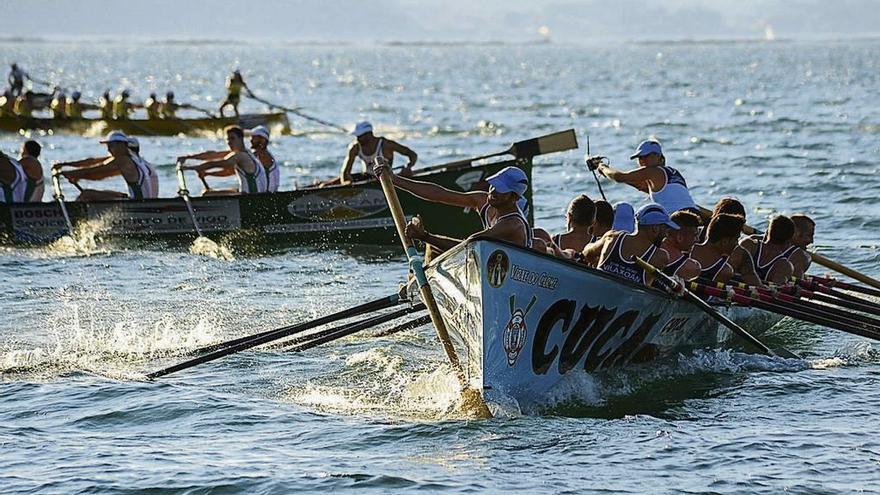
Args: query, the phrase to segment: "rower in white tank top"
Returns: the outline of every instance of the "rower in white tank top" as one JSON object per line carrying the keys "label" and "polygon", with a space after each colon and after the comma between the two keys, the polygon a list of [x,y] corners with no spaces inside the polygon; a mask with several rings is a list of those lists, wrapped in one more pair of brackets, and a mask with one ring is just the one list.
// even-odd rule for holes
{"label": "rower in white tank top", "polygon": [[18,203],[25,202],[27,198],[25,196],[27,183],[26,179],[26,175],[22,166],[17,160],[9,156],[4,155],[13,169],[14,175],[13,180],[8,184],[0,184],[0,202],[5,203]]}
{"label": "rower in white tank top", "polygon": [[[369,155],[365,155],[361,146],[358,143],[358,156],[364,165],[364,172],[368,172],[372,171],[377,157],[382,155],[382,146],[385,138],[379,137],[374,152]],[[393,155],[391,159],[387,160],[389,166],[393,166]]]}
{"label": "rower in white tank top", "polygon": [[136,168],[139,176],[135,182],[127,182],[128,188],[129,199],[150,199],[158,197],[158,178],[155,169],[144,160],[133,152],[130,152],[130,157]]}
{"label": "rower in white tank top", "polygon": [[265,167],[267,178],[268,188],[267,186],[267,191],[273,193],[278,191],[280,183],[280,169],[274,156],[267,148],[265,152],[270,157],[271,163],[268,167]]}
{"label": "rower in white tank top", "polygon": [[649,192],[650,200],[663,206],[670,214],[680,210],[685,210],[694,211],[699,214],[695,203],[690,193],[684,178],[676,169],[664,165],[657,168],[663,171],[666,177],[665,186],[656,192]]}
{"label": "rower in white tank top", "polygon": [[253,173],[248,173],[236,165],[235,169],[239,182],[239,192],[242,194],[254,194],[267,192],[268,183],[265,169],[260,161],[250,150],[246,150],[246,152],[253,162],[255,167]]}

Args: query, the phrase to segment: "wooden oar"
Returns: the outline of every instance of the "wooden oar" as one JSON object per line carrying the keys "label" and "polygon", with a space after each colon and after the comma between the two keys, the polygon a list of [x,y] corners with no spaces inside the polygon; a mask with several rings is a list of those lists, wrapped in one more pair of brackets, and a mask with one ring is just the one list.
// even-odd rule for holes
{"label": "wooden oar", "polygon": [[186,186],[185,179],[182,167],[182,163],[178,162],[177,164],[176,171],[179,187],[178,194],[184,201],[191,220],[198,236],[199,237],[204,237],[201,229],[196,218],[187,187]]}
{"label": "wooden oar", "polygon": [[291,352],[298,352],[315,347],[319,345],[339,339],[378,325],[424,309],[424,305],[420,303],[415,305],[385,314],[376,316],[357,323],[344,325],[330,329],[324,330],[283,343],[286,351]]}
{"label": "wooden oar", "polygon": [[354,317],[388,308],[401,303],[402,302],[397,294],[394,294],[350,308],[307,322],[266,331],[251,335],[226,341],[196,349],[192,354],[200,354],[212,352],[225,348],[232,347],[256,338],[262,337],[280,331],[291,331],[297,333],[317,327],[326,324],[349,318]]}
{"label": "wooden oar", "polygon": [[789,358],[800,359],[800,357],[793,353],[784,349],[780,349],[781,353],[777,354],[762,342],[746,330],[725,316],[720,313],[699,297],[675,280],[637,256],[635,259],[639,266],[645,270],[654,277],[669,291],[673,293],[679,293],[687,300],[695,305],[705,313],[732,331],[732,332],[745,340],[755,348],[768,355]]}
{"label": "wooden oar", "polygon": [[468,408],[472,408],[479,415],[485,417],[493,416],[484,401],[480,391],[472,389],[468,386],[467,379],[450,338],[447,328],[443,320],[424,271],[422,257],[405,235],[406,219],[390,176],[391,172],[389,165],[384,159],[378,156],[374,171],[377,175],[389,206],[397,232],[409,261],[410,269],[419,286],[421,299],[427,308],[430,317],[447,358],[456,374],[462,388],[463,405]]}
{"label": "wooden oar", "polygon": [[[880,281],[867,275],[845,266],[827,258],[815,252],[807,251],[810,255],[813,261],[820,265],[847,276],[853,279],[880,290]],[[762,234],[762,232],[748,225],[743,225],[743,233],[749,235]],[[698,208],[705,217],[711,217],[711,211],[698,205]]]}
{"label": "wooden oar", "polygon": [[837,289],[830,286],[818,283],[816,280],[830,280],[813,277],[808,277],[805,279],[794,279],[795,284],[800,288],[802,288],[827,295],[837,300],[860,305],[868,308],[868,312],[880,312],[880,304],[875,301],[866,299]]}
{"label": "wooden oar", "polygon": [[297,109],[278,105],[256,96],[252,92],[248,95],[253,99],[274,108],[297,115],[303,118],[320,124],[329,127],[334,128],[344,133],[348,133],[350,130],[343,127],[325,120],[306,114]]}
{"label": "wooden oar", "polygon": [[68,235],[72,237],[74,234],[74,228],[67,209],[58,176],[60,172],[53,170],[52,173],[52,182],[54,193],[54,198],[58,203],[64,217],[68,231]]}
{"label": "wooden oar", "polygon": [[503,151],[494,153],[419,169],[415,172],[420,174],[426,172],[442,169],[470,166],[471,163],[498,156],[511,155],[515,158],[527,158],[555,152],[576,149],[578,145],[575,131],[571,129],[513,143],[509,148]]}
{"label": "wooden oar", "polygon": [[[353,316],[352,312],[355,308],[313,320],[308,322],[276,329],[267,333],[263,332],[249,339],[190,360],[148,374],[146,378],[153,379],[208,362],[267,343],[278,340],[303,331],[340,319],[339,313],[349,313],[348,316]],[[396,303],[399,299],[395,293],[392,300]]]}

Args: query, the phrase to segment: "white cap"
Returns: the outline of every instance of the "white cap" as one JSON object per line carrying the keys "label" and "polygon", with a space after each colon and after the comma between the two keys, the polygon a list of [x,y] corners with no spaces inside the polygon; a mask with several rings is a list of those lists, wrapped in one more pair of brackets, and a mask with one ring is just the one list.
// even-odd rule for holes
{"label": "white cap", "polygon": [[264,126],[260,125],[249,130],[250,136],[257,136],[266,139],[268,142],[270,139],[270,133],[268,129]]}
{"label": "white cap", "polygon": [[363,121],[357,123],[354,129],[351,133],[351,135],[358,137],[368,132],[373,132],[373,127],[371,123],[367,121]]}
{"label": "white cap", "polygon": [[114,142],[123,142],[127,144],[129,143],[129,139],[125,133],[121,131],[111,131],[104,140],[98,142],[104,144]]}
{"label": "white cap", "polygon": [[129,148],[140,148],[138,139],[135,137],[131,136],[129,137],[128,138],[128,144]]}

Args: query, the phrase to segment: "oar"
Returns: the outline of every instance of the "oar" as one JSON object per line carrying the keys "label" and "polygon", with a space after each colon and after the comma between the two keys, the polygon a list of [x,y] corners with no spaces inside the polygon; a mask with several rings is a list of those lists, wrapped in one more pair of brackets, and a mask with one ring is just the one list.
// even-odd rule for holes
{"label": "oar", "polygon": [[[204,355],[146,375],[149,379],[153,379],[208,362],[245,350],[299,333],[311,328],[341,319],[338,313],[313,320],[309,322],[291,326],[282,327],[267,333],[263,332],[249,339]],[[395,293],[390,299],[396,304],[399,299]],[[356,308],[350,308],[349,312]]]}
{"label": "oar", "polygon": [[253,99],[274,108],[297,115],[303,118],[320,124],[329,127],[334,128],[344,133],[348,133],[350,131],[343,127],[325,120],[306,114],[297,109],[278,105],[256,96],[252,92],[248,95]]}
{"label": "oar", "polygon": [[503,151],[490,154],[442,164],[420,169],[416,172],[421,173],[442,169],[470,166],[471,163],[498,156],[511,155],[515,158],[530,158],[541,155],[556,152],[576,149],[578,145],[575,131],[571,129],[513,143],[509,148]]}
{"label": "oar", "polygon": [[681,293],[685,299],[694,304],[705,313],[729,329],[735,334],[747,341],[755,348],[768,355],[775,356],[797,359],[801,358],[793,353],[784,349],[780,349],[780,354],[775,353],[762,342],[743,328],[725,316],[721,314],[692,292],[672,278],[637,256],[635,260],[641,267],[654,277],[672,293]]}
{"label": "oar", "polygon": [[357,323],[344,325],[318,332],[283,343],[286,351],[291,352],[298,352],[315,347],[319,345],[339,339],[378,325],[424,309],[424,305],[420,303],[415,305],[385,314],[376,316]]}
{"label": "oar", "polygon": [[60,172],[53,170],[52,175],[52,182],[54,193],[54,198],[58,203],[64,217],[68,231],[68,235],[72,237],[74,234],[74,228],[67,209],[58,176]]}
{"label": "oar", "polygon": [[800,288],[802,288],[827,295],[837,300],[860,305],[869,308],[871,312],[876,312],[880,311],[880,306],[877,302],[856,296],[847,292],[842,292],[835,288],[817,282],[816,280],[831,280],[829,279],[823,279],[809,276],[803,280],[797,279],[794,280],[796,285]]}
{"label": "oar", "polygon": [[383,337],[404,331],[420,327],[431,323],[430,315],[424,315],[407,322],[390,328],[374,335],[374,337]]}
{"label": "oar", "polygon": [[586,161],[588,169],[592,172],[602,199],[607,202],[607,199],[604,193],[595,167],[591,167],[590,163],[590,159],[592,156],[590,150],[590,142],[589,135],[587,135],[587,157]]}
{"label": "oar", "polygon": [[809,276],[809,279],[814,281],[819,284],[838,289],[855,292],[876,297],[880,297],[880,290],[860,286],[840,281],[832,278],[824,277]]}
{"label": "oar", "polygon": [[389,206],[397,232],[409,261],[410,269],[419,286],[421,299],[427,308],[430,317],[447,358],[451,365],[462,387],[462,396],[465,407],[473,407],[478,414],[484,417],[492,416],[480,392],[469,387],[464,371],[452,343],[446,326],[433,295],[432,289],[427,280],[422,263],[423,258],[405,235],[405,229],[406,219],[390,176],[391,172],[389,165],[383,158],[377,157],[374,171],[377,175]]}
{"label": "oar", "polygon": [[178,162],[177,164],[176,171],[179,187],[178,194],[184,201],[191,220],[198,236],[199,237],[204,237],[196,218],[187,187],[186,186],[185,179],[182,167],[182,163]]}
{"label": "oar", "polygon": [[[728,281],[728,285],[747,290],[751,290],[766,291],[772,294],[774,291],[800,298],[804,298],[821,302],[838,307],[859,311],[869,314],[880,316],[880,305],[870,303],[870,301],[857,298],[849,299],[840,298],[814,290],[819,288],[807,282],[793,277],[795,284],[780,286],[773,284],[769,284],[767,288],[755,288],[741,282]],[[700,279],[700,282],[709,285],[714,285],[720,288],[724,288],[724,284]]]}
{"label": "oar", "polygon": [[203,113],[211,118],[217,118],[216,114],[211,111],[188,103],[185,103],[180,105],[181,108],[187,108]]}
{"label": "oar", "polygon": [[[808,251],[813,261],[820,265],[835,271],[872,287],[876,289],[880,289],[880,280],[878,280],[855,270],[833,261],[815,252]],[[742,231],[748,235],[762,234],[762,232],[748,225],[744,225]],[[704,216],[708,215],[711,216],[711,211],[698,206]]]}
{"label": "oar", "polygon": [[303,331],[311,329],[322,325],[372,312],[381,310],[399,304],[401,301],[397,294],[372,301],[329,315],[303,323],[262,332],[256,334],[230,340],[196,349],[192,354],[199,354],[211,352],[221,349],[235,346],[247,341],[277,332],[283,330],[289,330],[297,333]]}

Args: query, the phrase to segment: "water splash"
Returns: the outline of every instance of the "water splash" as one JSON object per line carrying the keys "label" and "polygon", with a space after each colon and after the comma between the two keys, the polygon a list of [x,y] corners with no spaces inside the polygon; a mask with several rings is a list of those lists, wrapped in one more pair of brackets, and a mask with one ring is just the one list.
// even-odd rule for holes
{"label": "water splash", "polygon": [[59,256],[90,256],[98,254],[105,254],[109,252],[106,248],[98,246],[98,236],[108,228],[108,220],[103,218],[78,222],[72,235],[65,235],[46,246],[41,251],[48,256],[54,257]]}
{"label": "water splash", "polygon": [[199,236],[194,241],[189,250],[193,254],[201,255],[225,261],[231,261],[235,260],[232,250],[225,246],[217,243],[207,237]]}

